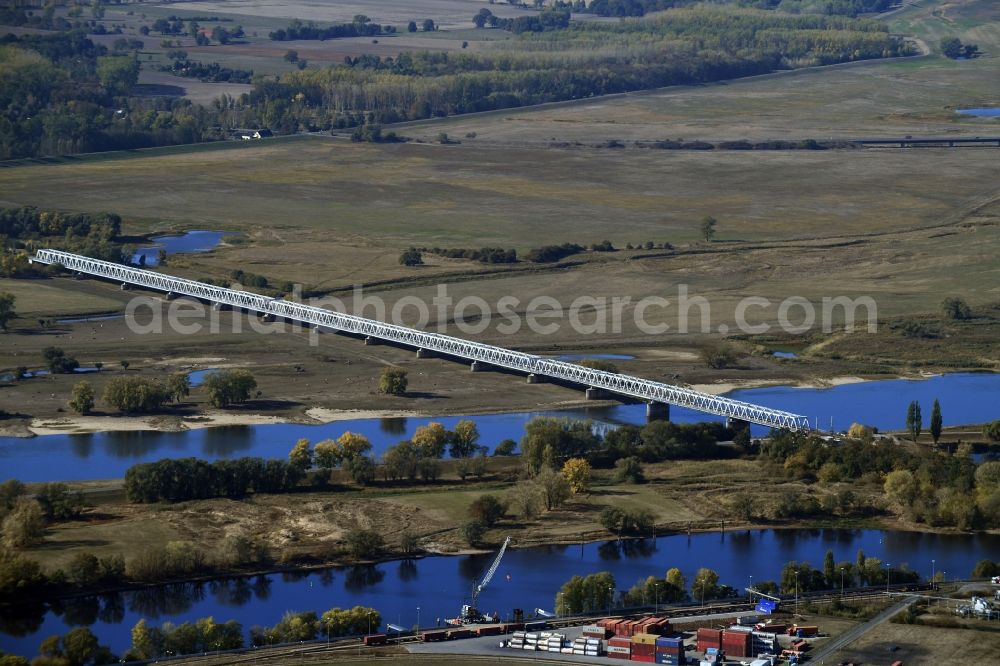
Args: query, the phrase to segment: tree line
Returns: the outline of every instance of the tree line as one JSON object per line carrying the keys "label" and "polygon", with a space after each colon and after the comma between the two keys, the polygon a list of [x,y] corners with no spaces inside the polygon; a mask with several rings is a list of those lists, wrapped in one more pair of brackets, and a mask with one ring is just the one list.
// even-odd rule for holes
{"label": "tree line", "polygon": [[517,34],[532,32],[541,32],[566,29],[570,24],[570,11],[558,9],[547,9],[534,16],[520,16],[512,18],[505,18],[494,15],[488,8],[482,8],[472,17],[472,21],[476,28],[482,28],[487,27],[505,30]]}
{"label": "tree line", "polygon": [[[650,576],[639,580],[627,590],[618,590],[614,576],[606,571],[584,576],[574,575],[561,586],[555,597],[556,614],[562,615],[606,611],[616,606],[637,607],[731,598],[739,596],[737,589],[721,582],[718,572],[706,567],[697,569],[690,583],[678,567],[667,569],[664,577]],[[888,567],[878,558],[866,556],[860,548],[854,561],[836,562],[832,550],[826,551],[822,568],[815,568],[807,561],[789,561],[782,566],[779,581],[756,581],[753,586],[759,593],[789,595],[852,588],[858,586],[915,583],[921,581],[921,576],[906,565]],[[989,561],[979,563],[974,573],[984,574],[996,569],[997,565]]]}
{"label": "tree line", "polygon": [[295,19],[285,28],[270,32],[269,37],[272,41],[323,40],[342,38],[377,36],[383,34],[394,34],[396,30],[395,26],[373,23],[369,17],[362,15],[356,15],[351,23],[343,23],[322,27],[311,21],[305,22]]}
{"label": "tree line", "polygon": [[54,247],[108,261],[124,263],[131,254],[121,242],[121,217],[113,213],[65,213],[41,210],[34,207],[0,208],[0,235],[5,250],[0,265],[0,273],[5,277],[21,277],[40,273],[47,274],[59,269],[50,267],[35,267],[28,263],[28,251],[41,246]]}
{"label": "tree line", "polygon": [[237,459],[210,462],[196,458],[168,459],[134,465],[126,471],[124,482],[125,497],[131,502],[148,503],[163,501],[173,502],[220,497],[239,499],[253,493],[279,493],[293,491],[305,477],[304,470],[298,465],[278,459],[267,460],[257,457],[244,457]]}

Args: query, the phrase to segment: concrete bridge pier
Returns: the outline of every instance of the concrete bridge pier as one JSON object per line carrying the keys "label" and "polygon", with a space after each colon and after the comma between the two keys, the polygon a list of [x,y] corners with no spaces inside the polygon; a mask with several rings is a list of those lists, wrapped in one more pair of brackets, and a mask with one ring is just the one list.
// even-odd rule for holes
{"label": "concrete bridge pier", "polygon": [[607,390],[602,388],[590,387],[586,389],[585,395],[587,400],[605,400],[610,399],[614,396]]}
{"label": "concrete bridge pier", "polygon": [[126,291],[129,290],[129,286],[128,283],[124,282],[122,284],[121,282],[120,288],[122,291]]}
{"label": "concrete bridge pier", "polygon": [[646,408],[647,421],[669,421],[670,417],[670,403],[648,402]]}
{"label": "concrete bridge pier", "polygon": [[488,370],[487,365],[479,361],[473,361],[470,365],[470,371],[474,373],[478,372],[482,372]]}
{"label": "concrete bridge pier", "polygon": [[164,297],[164,300],[171,301],[175,299],[176,295],[172,292],[167,292]]}
{"label": "concrete bridge pier", "polygon": [[545,383],[547,379],[544,375],[538,375],[533,373],[527,374],[527,384],[536,384]]}
{"label": "concrete bridge pier", "polygon": [[416,354],[416,358],[420,359],[433,358],[434,356],[434,352],[430,350],[423,348],[418,348]]}

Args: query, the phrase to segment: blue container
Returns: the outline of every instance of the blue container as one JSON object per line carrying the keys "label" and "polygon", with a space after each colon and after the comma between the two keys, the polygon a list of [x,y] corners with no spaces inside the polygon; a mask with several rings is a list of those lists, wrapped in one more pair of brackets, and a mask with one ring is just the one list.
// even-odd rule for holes
{"label": "blue container", "polygon": [[678,637],[658,637],[655,642],[656,646],[675,647],[679,647],[683,645],[683,639]]}

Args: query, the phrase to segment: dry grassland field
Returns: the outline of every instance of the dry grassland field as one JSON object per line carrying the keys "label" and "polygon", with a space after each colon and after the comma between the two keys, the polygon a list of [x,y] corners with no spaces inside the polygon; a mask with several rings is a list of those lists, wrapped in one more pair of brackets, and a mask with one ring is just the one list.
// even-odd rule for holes
{"label": "dry grassland field", "polygon": [[887,622],[864,635],[848,647],[830,656],[827,662],[836,664],[850,661],[867,664],[889,664],[897,660],[909,666],[936,666],[940,664],[963,663],[993,663],[1000,648],[1000,634],[990,627],[983,631],[898,624]]}

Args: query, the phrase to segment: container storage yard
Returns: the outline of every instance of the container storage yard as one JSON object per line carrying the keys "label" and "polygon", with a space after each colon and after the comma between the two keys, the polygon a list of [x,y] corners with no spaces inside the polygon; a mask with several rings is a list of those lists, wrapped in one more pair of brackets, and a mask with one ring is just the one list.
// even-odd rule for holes
{"label": "container storage yard", "polygon": [[[559,620],[500,624],[425,631],[420,634],[421,646],[411,646],[413,651],[472,654],[495,654],[499,651],[517,651],[518,656],[544,652],[546,659],[614,664],[610,660],[671,665],[698,664],[705,666],[738,663],[760,666],[784,663],[796,664],[805,660],[810,640],[819,635],[819,626],[790,624],[776,619],[760,623],[755,616],[719,620],[707,619],[676,626],[662,616],[603,618],[587,625],[565,626]],[[458,639],[480,638],[471,642]]]}

